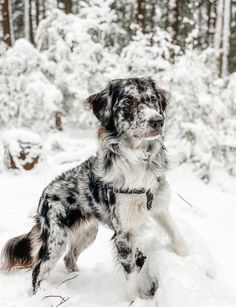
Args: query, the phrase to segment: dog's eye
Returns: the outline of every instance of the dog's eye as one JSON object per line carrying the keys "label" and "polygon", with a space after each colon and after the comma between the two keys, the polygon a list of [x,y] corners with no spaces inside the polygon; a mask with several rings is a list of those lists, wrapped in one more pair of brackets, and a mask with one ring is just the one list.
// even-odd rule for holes
{"label": "dog's eye", "polygon": [[136,106],[137,106],[137,101],[133,100],[127,100],[125,103],[125,107],[128,108],[132,108]]}
{"label": "dog's eye", "polygon": [[151,105],[156,109],[159,109],[159,105],[157,97],[151,97],[150,100]]}

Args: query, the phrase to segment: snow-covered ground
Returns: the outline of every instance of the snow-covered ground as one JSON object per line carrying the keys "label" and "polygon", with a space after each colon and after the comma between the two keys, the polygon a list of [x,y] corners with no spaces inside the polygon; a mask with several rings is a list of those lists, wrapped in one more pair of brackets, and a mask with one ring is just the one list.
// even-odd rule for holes
{"label": "snow-covered ground", "polygon": [[[173,253],[169,242],[163,233],[152,228],[146,242],[152,244],[152,251],[150,259],[145,263],[145,268],[151,275],[155,275],[159,281],[159,288],[153,300],[136,299],[132,306],[184,307],[232,307],[236,306],[236,199],[236,180],[222,172],[215,174],[211,183],[207,186],[194,176],[186,165],[170,170],[168,175],[173,191],[173,196],[170,209],[189,246],[189,257],[180,257]],[[111,237],[113,233],[108,229],[101,227],[95,243],[84,252],[79,258],[78,264],[80,269],[79,273],[67,273],[61,260],[42,285],[40,290],[32,297],[30,293],[31,283],[31,272],[26,270],[15,271],[8,273],[0,272],[0,306],[8,307],[27,306],[57,306],[62,302],[61,297],[66,299],[62,306],[98,307],[109,306],[120,307],[130,305],[127,297],[125,279],[121,270],[113,261]],[[45,160],[33,171],[16,173],[3,170],[0,174],[0,247],[11,237],[27,232],[33,224],[33,216],[37,207],[37,203],[43,188],[57,174],[81,162],[96,151],[96,142],[92,133],[82,132],[79,136],[75,134],[71,138],[62,133],[47,137],[44,143]],[[181,197],[187,200],[190,204],[184,201]]]}

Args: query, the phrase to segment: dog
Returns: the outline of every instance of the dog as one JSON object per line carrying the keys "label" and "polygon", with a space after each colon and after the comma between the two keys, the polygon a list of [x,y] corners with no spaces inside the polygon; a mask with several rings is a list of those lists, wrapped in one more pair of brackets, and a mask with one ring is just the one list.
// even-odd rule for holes
{"label": "dog", "polygon": [[91,157],[80,165],[64,173],[56,178],[45,188],[40,199],[35,220],[35,224],[29,233],[12,239],[7,242],[3,250],[3,267],[7,270],[17,267],[32,267],[32,289],[35,294],[46,273],[50,272],[68,247],[68,251],[64,258],[65,266],[70,272],[77,271],[77,259],[81,252],[89,246],[96,238],[99,223],[107,225],[114,231],[113,240],[118,261],[122,266],[128,281],[129,298],[134,299],[138,294],[132,284],[134,277],[141,269],[145,260],[145,256],[135,248],[136,240],[145,225],[146,217],[151,215],[157,223],[161,224],[171,238],[174,250],[179,255],[187,254],[187,248],[184,240],[167,209],[170,199],[170,191],[166,176],[166,171],[168,167],[166,152],[163,142],[165,126],[165,116],[167,104],[167,96],[165,91],[157,87],[156,83],[151,78],[130,78],[113,80],[100,92],[89,97],[86,102],[92,109],[100,124],[99,133],[100,146],[96,155]]}

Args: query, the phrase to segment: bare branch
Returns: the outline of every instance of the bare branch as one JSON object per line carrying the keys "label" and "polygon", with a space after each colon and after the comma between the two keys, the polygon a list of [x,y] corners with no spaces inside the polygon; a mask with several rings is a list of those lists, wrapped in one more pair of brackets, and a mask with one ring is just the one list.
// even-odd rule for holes
{"label": "bare branch", "polygon": [[43,299],[50,298],[59,298],[62,300],[54,307],[57,307],[63,304],[71,298],[69,297],[65,298],[59,295],[48,295],[44,297],[43,298]]}
{"label": "bare branch", "polygon": [[184,198],[181,194],[177,193],[177,194],[181,200],[182,200],[186,203],[192,208],[193,208],[193,205]]}
{"label": "bare branch", "polygon": [[57,307],[63,304],[71,298],[69,297],[68,297],[64,299],[57,305],[55,306]]}
{"label": "bare branch", "polygon": [[66,279],[59,284],[60,287],[63,283],[64,283],[70,280],[72,280],[76,278],[79,274],[76,274],[76,275],[70,278]]}

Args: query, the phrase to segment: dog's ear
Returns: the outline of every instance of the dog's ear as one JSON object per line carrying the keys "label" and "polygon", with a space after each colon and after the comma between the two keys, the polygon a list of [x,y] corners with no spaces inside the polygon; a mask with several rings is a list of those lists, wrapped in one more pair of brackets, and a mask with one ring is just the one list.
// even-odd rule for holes
{"label": "dog's ear", "polygon": [[158,101],[160,105],[162,113],[164,113],[168,104],[168,94],[165,90],[161,89],[157,86],[155,81],[154,80],[150,78],[151,79],[149,79],[151,83],[156,95],[158,99]]}
{"label": "dog's ear", "polygon": [[87,98],[86,102],[89,104],[92,109],[94,114],[104,128],[108,127],[109,123],[110,123],[111,113],[111,106],[110,91],[109,86],[102,91],[96,94],[94,94]]}

